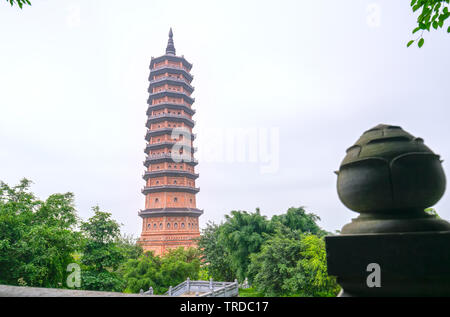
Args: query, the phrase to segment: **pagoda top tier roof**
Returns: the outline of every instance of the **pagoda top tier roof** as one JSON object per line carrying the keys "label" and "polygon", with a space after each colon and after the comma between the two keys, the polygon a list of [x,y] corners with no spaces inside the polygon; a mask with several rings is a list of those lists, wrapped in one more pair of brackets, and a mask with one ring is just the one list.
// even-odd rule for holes
{"label": "pagoda top tier roof", "polygon": [[155,63],[159,63],[159,62],[167,60],[175,62],[182,62],[183,66],[190,71],[192,67],[192,64],[187,61],[184,57],[185,56],[176,56],[176,51],[173,39],[173,35],[172,28],[170,28],[168,42],[166,50],[166,54],[156,58],[152,57],[151,60],[150,68],[152,69]]}
{"label": "pagoda top tier roof", "polygon": [[175,62],[182,62],[182,63],[189,71],[191,70],[193,65],[187,61],[184,57],[185,56],[179,56],[167,54],[161,56],[154,58],[156,57],[151,57],[150,69],[151,68],[153,68],[154,64],[157,63],[167,60]]}

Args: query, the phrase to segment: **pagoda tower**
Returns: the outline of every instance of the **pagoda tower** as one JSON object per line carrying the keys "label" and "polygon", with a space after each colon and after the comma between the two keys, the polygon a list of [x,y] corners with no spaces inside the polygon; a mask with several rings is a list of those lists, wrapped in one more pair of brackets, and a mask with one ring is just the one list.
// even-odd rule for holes
{"label": "pagoda tower", "polygon": [[195,149],[192,144],[196,136],[191,133],[196,121],[191,120],[196,111],[191,108],[194,100],[191,96],[195,88],[191,86],[193,77],[190,73],[192,66],[183,56],[176,56],[172,30],[170,29],[166,54],[156,58],[151,58],[149,79],[150,83],[146,126],[148,129],[145,138],[147,142],[145,150],[147,156],[144,164],[146,171],[143,177],[146,183],[142,192],[145,196],[145,210],[140,210],[139,215],[143,220],[142,231],[139,243],[145,251],[153,251],[155,255],[161,255],[170,249],[181,247],[196,247],[196,240],[200,235],[198,218],[204,212],[196,208],[196,194],[200,191],[194,184],[199,175],[194,172],[197,162],[194,158]]}

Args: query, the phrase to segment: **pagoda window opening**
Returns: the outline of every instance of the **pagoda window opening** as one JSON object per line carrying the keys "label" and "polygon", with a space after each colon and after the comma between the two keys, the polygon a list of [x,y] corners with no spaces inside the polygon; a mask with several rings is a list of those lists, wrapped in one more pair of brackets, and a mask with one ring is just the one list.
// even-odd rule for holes
{"label": "pagoda window opening", "polygon": [[176,197],[174,197],[174,202],[178,202],[178,198]]}

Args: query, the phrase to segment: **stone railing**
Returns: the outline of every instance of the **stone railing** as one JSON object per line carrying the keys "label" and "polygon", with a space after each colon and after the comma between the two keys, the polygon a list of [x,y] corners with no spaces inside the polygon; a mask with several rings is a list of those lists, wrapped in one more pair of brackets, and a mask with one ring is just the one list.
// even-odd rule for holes
{"label": "stone railing", "polygon": [[[211,280],[209,281],[192,281],[188,278],[187,280],[174,287],[170,286],[168,291],[164,294],[167,296],[185,296],[208,297],[237,297],[239,293],[238,281],[232,282],[219,282]],[[152,292],[148,292],[147,295],[152,295]]]}

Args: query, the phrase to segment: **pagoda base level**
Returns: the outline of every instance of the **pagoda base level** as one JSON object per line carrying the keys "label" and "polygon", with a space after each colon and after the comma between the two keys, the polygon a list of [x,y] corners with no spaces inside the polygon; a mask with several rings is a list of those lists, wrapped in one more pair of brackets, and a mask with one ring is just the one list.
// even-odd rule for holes
{"label": "pagoda base level", "polygon": [[197,248],[197,240],[200,235],[199,234],[192,237],[186,238],[185,236],[183,240],[172,239],[175,237],[165,237],[161,240],[162,237],[150,237],[142,236],[138,243],[143,249],[145,253],[146,252],[150,251],[156,256],[161,256],[172,250],[176,249],[181,247],[185,249],[192,248]]}
{"label": "pagoda base level", "polygon": [[200,236],[199,225],[199,214],[191,211],[175,212],[169,212],[166,210],[157,211],[153,210],[150,213],[140,214],[143,219],[143,224],[141,236],[138,243],[143,247],[144,251],[153,251],[155,255],[159,256],[164,255],[167,251],[181,247],[185,248],[193,247],[197,247],[197,241]]}

